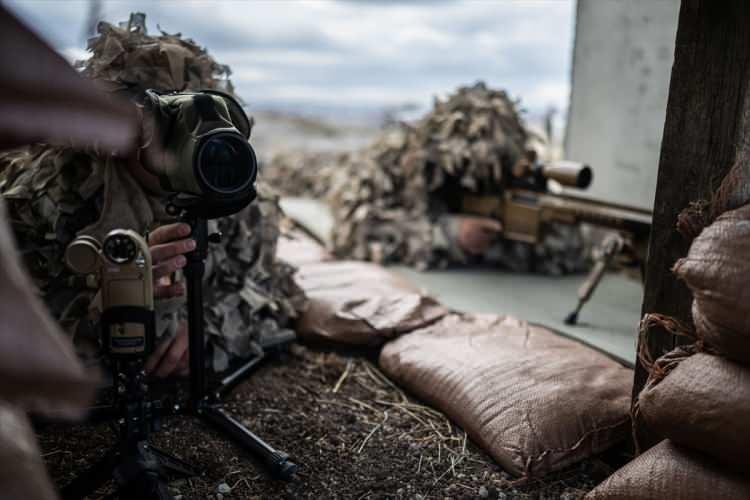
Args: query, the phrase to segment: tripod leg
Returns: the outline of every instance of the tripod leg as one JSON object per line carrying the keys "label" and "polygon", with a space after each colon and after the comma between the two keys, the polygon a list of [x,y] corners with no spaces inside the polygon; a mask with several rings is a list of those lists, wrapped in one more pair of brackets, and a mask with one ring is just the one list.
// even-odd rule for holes
{"label": "tripod leg", "polygon": [[266,354],[261,354],[254,357],[245,363],[233,372],[222,379],[215,391],[216,395],[219,397],[223,397],[233,390],[239,383],[243,382],[248,375],[266,358]]}
{"label": "tripod leg", "polygon": [[221,408],[213,406],[204,408],[202,416],[215,426],[228,434],[242,446],[253,453],[267,466],[275,477],[286,480],[290,479],[297,470],[297,465],[290,461],[287,454],[273,448],[231,416]]}

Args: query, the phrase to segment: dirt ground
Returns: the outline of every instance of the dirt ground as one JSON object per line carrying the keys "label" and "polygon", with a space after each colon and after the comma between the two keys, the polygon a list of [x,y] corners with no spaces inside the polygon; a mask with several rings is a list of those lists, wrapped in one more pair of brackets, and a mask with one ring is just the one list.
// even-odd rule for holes
{"label": "dirt ground", "polygon": [[[294,345],[290,352],[267,362],[249,380],[238,387],[230,398],[228,407],[235,416],[274,446],[289,453],[301,469],[292,482],[282,482],[269,478],[260,466],[237,447],[191,418],[175,417],[165,420],[162,430],[153,436],[153,444],[186,460],[202,470],[200,477],[170,482],[169,487],[178,499],[270,499],[275,498],[350,499],[457,499],[480,498],[509,499],[574,499],[582,496],[612,472],[612,458],[595,458],[545,480],[520,484],[505,473],[440,413],[423,405],[394,386],[376,367],[372,360],[360,354],[328,353]],[[72,428],[56,425],[43,428],[38,435],[52,478],[62,485],[104,453],[115,435],[105,423],[97,426],[80,425]],[[102,498],[107,493],[103,489],[95,498]]]}

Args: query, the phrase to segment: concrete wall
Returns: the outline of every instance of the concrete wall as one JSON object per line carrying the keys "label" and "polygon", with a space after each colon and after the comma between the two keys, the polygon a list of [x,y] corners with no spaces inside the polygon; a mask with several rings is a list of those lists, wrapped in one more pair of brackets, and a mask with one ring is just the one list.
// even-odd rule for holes
{"label": "concrete wall", "polygon": [[644,208],[652,208],[674,48],[680,0],[579,0],[577,7],[571,98],[565,145],[567,159],[587,162],[595,171],[594,181],[586,196]]}

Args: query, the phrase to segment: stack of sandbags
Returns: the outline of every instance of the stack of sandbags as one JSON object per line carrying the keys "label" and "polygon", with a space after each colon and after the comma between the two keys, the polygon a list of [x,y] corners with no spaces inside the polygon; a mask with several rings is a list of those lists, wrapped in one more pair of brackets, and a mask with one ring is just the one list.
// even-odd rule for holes
{"label": "stack of sandbags", "polygon": [[693,240],[687,256],[676,263],[674,271],[690,288],[694,297],[692,316],[695,332],[671,319],[656,315],[648,315],[643,322],[656,321],[674,334],[678,329],[697,340],[692,346],[678,348],[660,358],[650,366],[650,376],[635,405],[635,415],[652,430],[667,440],[636,459],[589,494],[588,499],[655,499],[750,498],[750,479],[740,472],[750,467],[750,321],[747,310],[750,276],[750,204],[720,215]]}
{"label": "stack of sandbags", "polygon": [[541,477],[599,453],[626,439],[630,428],[629,411],[633,372],[603,354],[547,329],[508,316],[452,314],[432,325],[403,336],[386,344],[381,352],[379,363],[384,372],[400,385],[443,412],[462,428],[508,472],[525,477]]}

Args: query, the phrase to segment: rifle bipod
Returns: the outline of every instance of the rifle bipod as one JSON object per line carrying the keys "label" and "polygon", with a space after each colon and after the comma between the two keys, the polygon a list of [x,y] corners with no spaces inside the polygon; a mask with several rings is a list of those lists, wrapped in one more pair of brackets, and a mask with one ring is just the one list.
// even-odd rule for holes
{"label": "rifle bipod", "polygon": [[578,320],[578,315],[585,304],[590,300],[610,265],[615,258],[622,252],[625,247],[626,243],[623,237],[618,234],[610,234],[603,241],[596,256],[594,265],[586,279],[580,287],[578,291],[578,301],[575,309],[567,315],[563,322],[568,325],[576,325]]}

